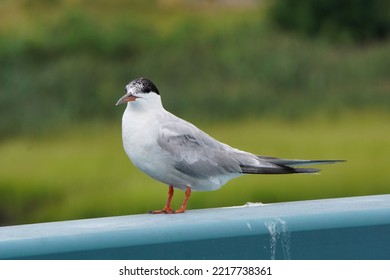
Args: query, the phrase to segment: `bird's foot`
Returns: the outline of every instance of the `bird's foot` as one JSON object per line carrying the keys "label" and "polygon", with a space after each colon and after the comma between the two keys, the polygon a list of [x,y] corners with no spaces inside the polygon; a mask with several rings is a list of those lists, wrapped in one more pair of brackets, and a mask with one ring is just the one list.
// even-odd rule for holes
{"label": "bird's foot", "polygon": [[181,208],[177,210],[176,211],[172,209],[153,210],[148,211],[149,214],[175,214],[184,213],[185,211],[186,210]]}
{"label": "bird's foot", "polygon": [[181,213],[184,213],[186,211],[185,207],[182,207],[177,210],[173,212],[176,214]]}
{"label": "bird's foot", "polygon": [[189,198],[191,194],[191,188],[189,187],[186,188],[185,194],[185,198],[181,207],[177,210],[176,211],[171,208],[171,200],[173,196],[174,190],[172,186],[170,184],[169,188],[168,197],[165,207],[161,210],[157,210],[153,211],[153,210],[148,211],[149,214],[173,214],[184,213],[186,210],[186,206]]}
{"label": "bird's foot", "polygon": [[173,209],[169,208],[165,208],[161,210],[151,210],[147,212],[150,214],[174,214],[176,213]]}

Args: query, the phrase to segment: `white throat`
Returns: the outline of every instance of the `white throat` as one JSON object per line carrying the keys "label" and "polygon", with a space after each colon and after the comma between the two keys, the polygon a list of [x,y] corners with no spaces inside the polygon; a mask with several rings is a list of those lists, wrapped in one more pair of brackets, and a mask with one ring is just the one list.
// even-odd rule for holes
{"label": "white throat", "polygon": [[144,112],[144,113],[149,112],[151,113],[160,111],[164,109],[162,103],[160,95],[158,95],[154,93],[149,93],[144,97],[140,97],[135,100],[136,101],[129,102],[128,101],[126,110],[132,110],[134,114],[135,112],[139,113]]}

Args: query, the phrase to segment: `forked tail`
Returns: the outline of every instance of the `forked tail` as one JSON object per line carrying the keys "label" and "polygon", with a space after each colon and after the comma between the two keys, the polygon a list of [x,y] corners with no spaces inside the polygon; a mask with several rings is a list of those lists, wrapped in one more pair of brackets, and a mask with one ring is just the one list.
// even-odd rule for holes
{"label": "forked tail", "polygon": [[316,173],[320,171],[320,169],[314,168],[296,168],[295,166],[315,165],[320,164],[331,164],[341,162],[345,162],[345,160],[311,160],[289,159],[285,159],[263,156],[258,156],[259,160],[267,163],[271,163],[271,166],[241,166],[242,172],[246,174],[281,174],[304,173]]}

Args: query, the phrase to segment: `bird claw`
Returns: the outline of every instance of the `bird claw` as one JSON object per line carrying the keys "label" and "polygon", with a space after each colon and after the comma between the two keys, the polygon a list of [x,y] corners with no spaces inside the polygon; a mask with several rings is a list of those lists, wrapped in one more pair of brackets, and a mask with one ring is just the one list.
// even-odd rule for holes
{"label": "bird claw", "polygon": [[191,188],[189,187],[186,188],[185,194],[185,198],[181,207],[177,210],[176,211],[171,208],[171,201],[174,191],[173,187],[169,185],[169,189],[167,202],[165,206],[162,210],[157,210],[153,211],[153,210],[148,211],[149,214],[174,214],[183,213],[187,210],[186,209],[187,202],[191,194]]}
{"label": "bird claw", "polygon": [[148,213],[151,214],[174,214],[177,212],[172,209],[165,209],[165,208],[161,210],[149,210]]}
{"label": "bird claw", "polygon": [[173,212],[176,214],[183,213],[185,212],[185,209],[181,208]]}

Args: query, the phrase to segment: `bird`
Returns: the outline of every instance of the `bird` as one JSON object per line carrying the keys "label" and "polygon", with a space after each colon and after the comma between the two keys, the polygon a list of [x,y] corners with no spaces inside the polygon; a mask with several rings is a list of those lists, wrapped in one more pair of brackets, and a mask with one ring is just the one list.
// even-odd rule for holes
{"label": "bird", "polygon": [[[247,174],[281,174],[304,173],[316,173],[321,170],[314,168],[304,168],[295,166],[336,163],[344,160],[309,160],[287,159],[258,155],[234,148],[215,139],[191,123],[178,117],[164,109],[159,90],[151,80],[142,77],[133,80],[126,85],[124,95],[117,101],[116,105],[127,103],[122,119],[122,138],[124,150],[131,162],[140,170],[156,180],[168,185],[168,197],[164,208],[160,210],[148,211],[152,214],[171,214],[184,213],[192,191],[215,191],[232,179]],[[180,209],[172,210],[171,202],[175,189],[184,190],[185,196]]]}

